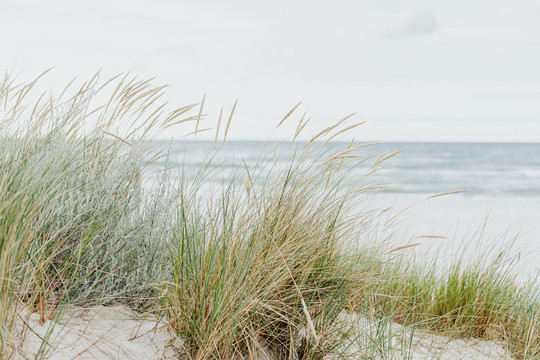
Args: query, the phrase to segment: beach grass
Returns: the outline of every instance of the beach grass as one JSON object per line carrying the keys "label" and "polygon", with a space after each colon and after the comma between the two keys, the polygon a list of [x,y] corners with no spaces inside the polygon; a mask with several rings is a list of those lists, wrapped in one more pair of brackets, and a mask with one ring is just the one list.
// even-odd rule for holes
{"label": "beach grass", "polygon": [[[215,139],[216,149],[197,170],[168,160],[167,150],[153,147],[152,138],[165,128],[190,125],[198,133],[203,115],[202,105],[171,108],[160,99],[165,89],[127,75],[101,82],[99,74],[78,88],[67,87],[59,96],[33,94],[40,79],[24,84],[6,76],[0,86],[0,311],[0,357],[8,357],[22,346],[14,332],[24,313],[38,312],[43,322],[57,317],[65,306],[123,304],[161,314],[186,345],[178,357],[197,359],[254,359],[266,353],[277,359],[383,358],[392,356],[392,323],[454,338],[474,338],[501,341],[516,359],[540,358],[540,328],[538,283],[518,283],[513,258],[478,256],[474,263],[459,261],[441,266],[434,261],[417,261],[406,255],[408,246],[390,247],[394,232],[386,229],[385,210],[373,207],[377,186],[369,176],[383,167],[385,161],[399,153],[383,154],[377,158],[362,158],[362,150],[367,144],[330,142],[356,126],[347,117],[317,133],[306,142],[288,141],[287,166],[278,166],[275,149],[270,143],[254,165],[241,164],[233,169],[220,167],[219,126]],[[352,353],[345,349],[363,330],[358,322],[343,321],[353,315],[375,325],[375,335]],[[303,116],[293,133],[295,140],[303,130],[306,121]],[[292,122],[298,104],[277,125]],[[363,176],[352,179],[351,170],[362,170]],[[234,110],[227,119],[225,141]],[[158,160],[167,164],[159,169],[152,164]],[[401,358],[411,356],[405,349]]]}
{"label": "beach grass", "polygon": [[380,271],[385,280],[376,284],[372,291],[377,310],[393,317],[396,322],[410,325],[454,338],[471,338],[492,339],[504,341],[513,355],[519,358],[532,359],[540,357],[540,338],[538,333],[540,302],[539,286],[535,278],[528,285],[519,280],[511,258],[500,253],[491,259],[483,254],[468,254],[474,259],[459,260],[443,267],[433,263],[411,261],[410,257],[406,263],[401,259],[384,263]]}
{"label": "beach grass", "polygon": [[[1,350],[5,352],[17,318],[14,314],[22,307],[39,313],[42,321],[55,316],[63,304],[89,304],[119,302],[139,304],[155,300],[155,282],[164,280],[160,276],[166,273],[166,264],[157,256],[165,233],[156,224],[163,224],[162,217],[166,217],[167,197],[163,182],[157,182],[157,186],[148,194],[142,190],[141,175],[150,162],[140,156],[146,145],[144,137],[139,137],[137,145],[128,145],[111,136],[111,118],[121,117],[132,106],[144,106],[147,111],[152,111],[152,98],[157,93],[146,84],[123,77],[109,92],[110,99],[106,105],[100,104],[92,109],[92,96],[97,96],[94,84],[95,78],[68,96],[43,100],[44,96],[25,102],[36,82],[21,85],[8,78],[4,79],[0,94],[3,111],[0,126],[2,136],[0,143],[2,156],[0,177],[2,236],[0,240],[0,278],[2,282],[0,316]],[[90,113],[96,113],[93,131],[85,129]],[[122,128],[129,133],[138,122],[130,122]],[[159,203],[150,201],[156,194],[160,195]],[[135,115],[147,115],[141,108]]]}
{"label": "beach grass", "polygon": [[[269,349],[283,357],[318,359],[330,353],[341,341],[336,336],[337,318],[343,309],[347,309],[365,284],[363,277],[370,273],[371,257],[368,252],[346,251],[352,249],[342,240],[363,236],[354,225],[356,221],[367,220],[352,217],[347,199],[351,194],[328,182],[330,174],[316,167],[308,167],[300,160],[298,164],[293,161],[286,169],[273,169],[278,175],[272,179],[249,179],[251,185],[241,188],[228,184],[202,206],[198,206],[193,196],[180,189],[182,204],[178,211],[175,230],[172,234],[174,281],[168,291],[170,318],[176,330],[188,339],[192,347],[189,351],[197,358],[235,358]],[[327,165],[327,171],[336,171]]]}

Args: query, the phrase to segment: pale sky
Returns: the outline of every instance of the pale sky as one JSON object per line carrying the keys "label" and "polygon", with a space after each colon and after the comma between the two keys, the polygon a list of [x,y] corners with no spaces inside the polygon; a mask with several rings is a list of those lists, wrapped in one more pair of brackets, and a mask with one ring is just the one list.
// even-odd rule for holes
{"label": "pale sky", "polygon": [[[51,89],[61,89],[68,80],[76,76],[85,79],[102,67],[105,76],[127,71],[145,78],[156,77],[156,84],[170,83],[169,96],[172,103],[179,105],[199,102],[206,93],[208,121],[212,126],[222,104],[228,112],[238,97],[238,108],[230,130],[231,139],[266,139],[284,114],[301,100],[301,111],[275,136],[284,137],[291,134],[302,111],[306,111],[314,118],[305,138],[352,112],[358,112],[354,120],[368,122],[354,133],[359,139],[416,141],[540,141],[540,2],[536,0],[412,0],[254,1],[92,0],[52,0],[46,1],[0,0],[0,69],[19,74],[19,79],[28,80],[46,68],[57,66],[47,81]],[[179,129],[165,136],[182,136],[188,129]]]}

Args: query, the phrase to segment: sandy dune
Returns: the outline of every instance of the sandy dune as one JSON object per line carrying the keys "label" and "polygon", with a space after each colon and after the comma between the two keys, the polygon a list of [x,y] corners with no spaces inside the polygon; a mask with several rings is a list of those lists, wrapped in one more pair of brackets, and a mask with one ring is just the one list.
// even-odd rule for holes
{"label": "sandy dune", "polygon": [[[125,306],[105,307],[100,306],[89,309],[77,309],[66,311],[63,320],[40,323],[38,313],[31,314],[23,335],[19,324],[19,340],[25,336],[14,357],[18,359],[32,359],[42,354],[45,359],[61,360],[68,359],[185,359],[180,354],[183,346],[182,341],[174,336],[163,322],[152,316],[141,317]],[[466,359],[483,360],[510,359],[502,345],[496,342],[471,339],[452,339],[412,330],[394,323],[387,323],[362,317],[343,314],[342,322],[352,324],[355,328],[351,341],[342,351],[343,358],[354,359],[356,353],[377,354],[375,359],[408,359],[412,360],[429,359],[453,360]],[[256,360],[270,360],[274,358],[268,350]],[[383,334],[391,339],[382,346],[376,339]],[[338,356],[329,356],[328,360],[341,358]],[[49,346],[44,345],[43,339],[47,339]]]}

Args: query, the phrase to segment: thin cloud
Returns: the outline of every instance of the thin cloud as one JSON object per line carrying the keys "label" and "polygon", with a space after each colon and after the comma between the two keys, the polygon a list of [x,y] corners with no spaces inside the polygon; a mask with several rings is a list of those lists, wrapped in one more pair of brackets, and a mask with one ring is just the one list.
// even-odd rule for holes
{"label": "thin cloud", "polygon": [[431,10],[423,10],[412,15],[393,26],[384,33],[384,38],[395,39],[400,39],[415,38],[421,36],[430,35],[436,33],[441,26]]}

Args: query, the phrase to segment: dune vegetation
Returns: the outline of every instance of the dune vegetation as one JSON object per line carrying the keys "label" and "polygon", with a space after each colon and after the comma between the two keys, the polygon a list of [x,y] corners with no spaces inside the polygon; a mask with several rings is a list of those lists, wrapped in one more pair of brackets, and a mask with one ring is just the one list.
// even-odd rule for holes
{"label": "dune vegetation", "polygon": [[[6,75],[0,85],[0,359],[13,357],[21,345],[14,333],[27,314],[38,313],[42,322],[60,317],[65,307],[124,304],[136,311],[157,313],[186,344],[177,357],[191,359],[255,359],[265,351],[277,359],[395,358],[388,345],[394,335],[383,330],[351,347],[363,334],[356,317],[380,324],[396,323],[451,338],[474,338],[500,341],[512,357],[519,359],[540,358],[540,306],[539,285],[518,283],[511,258],[479,256],[473,265],[457,261],[442,272],[433,264],[402,256],[408,247],[391,247],[392,230],[385,231],[385,210],[371,207],[378,187],[369,176],[384,166],[384,161],[397,154],[382,154],[377,158],[363,158],[362,149],[370,144],[333,142],[355,127],[348,117],[315,134],[307,143],[289,139],[291,152],[286,167],[277,167],[271,144],[254,167],[240,163],[234,170],[221,168],[217,157],[233,116],[219,116],[215,150],[195,172],[170,159],[167,148],[152,141],[164,129],[184,126],[186,133],[199,132],[204,119],[203,104],[172,108],[160,99],[166,88],[124,74],[103,82],[98,75],[76,88],[71,82],[59,95],[37,92],[40,78],[24,84]],[[303,115],[291,138],[298,138],[309,120]],[[276,124],[296,121],[296,107]],[[363,169],[365,176],[352,181],[349,175],[352,169]],[[216,178],[225,179],[219,183],[208,186]],[[411,358],[405,350],[400,358]],[[164,166],[153,166],[158,159]]]}

